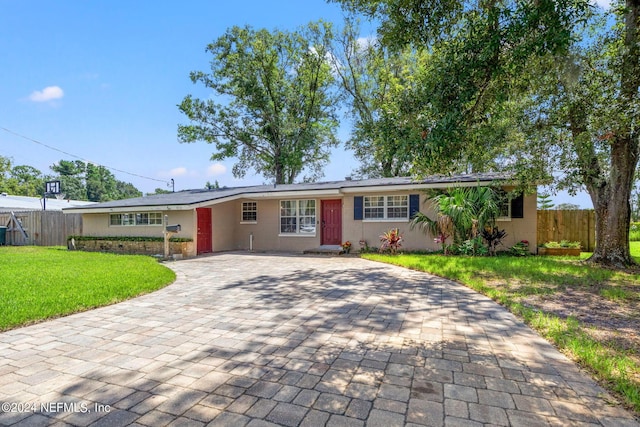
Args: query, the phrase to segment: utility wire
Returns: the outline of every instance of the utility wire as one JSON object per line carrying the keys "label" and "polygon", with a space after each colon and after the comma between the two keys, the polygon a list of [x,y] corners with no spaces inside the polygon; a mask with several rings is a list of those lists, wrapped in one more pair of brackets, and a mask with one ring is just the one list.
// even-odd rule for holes
{"label": "utility wire", "polygon": [[149,177],[130,172],[125,171],[120,169],[100,164],[95,162],[86,160],[81,157],[49,145],[34,139],[18,133],[4,127],[0,126],[0,129],[8,133],[19,137],[37,144],[45,147],[51,150],[56,151],[80,160],[87,163],[91,163],[104,168],[136,177],[150,180],[160,182],[167,183],[168,181]]}

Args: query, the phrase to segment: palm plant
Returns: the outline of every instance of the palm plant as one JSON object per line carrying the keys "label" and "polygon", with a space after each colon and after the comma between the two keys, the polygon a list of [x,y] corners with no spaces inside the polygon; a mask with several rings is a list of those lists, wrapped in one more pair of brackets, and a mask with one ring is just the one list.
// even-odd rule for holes
{"label": "palm plant", "polygon": [[464,241],[474,239],[487,227],[493,227],[500,211],[499,196],[491,187],[481,187],[455,187],[433,198],[436,214],[435,220],[420,212],[415,214],[410,224],[412,229],[416,227],[433,236],[442,244],[443,250],[446,253],[446,239],[453,237],[454,243],[459,244]]}
{"label": "palm plant", "polygon": [[443,253],[447,254],[447,249],[446,240],[452,235],[454,230],[453,223],[450,217],[439,212],[438,211],[436,220],[433,220],[425,214],[421,212],[417,212],[413,217],[410,223],[410,229],[418,228],[426,234],[434,235],[434,241],[441,244]]}

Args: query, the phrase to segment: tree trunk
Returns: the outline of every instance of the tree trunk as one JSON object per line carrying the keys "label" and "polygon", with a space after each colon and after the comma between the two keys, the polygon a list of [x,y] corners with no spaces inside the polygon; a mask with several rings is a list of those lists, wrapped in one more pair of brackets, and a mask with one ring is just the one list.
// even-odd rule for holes
{"label": "tree trunk", "polygon": [[630,254],[629,241],[630,216],[631,210],[629,202],[634,175],[637,156],[638,144],[627,137],[614,142],[612,147],[611,158],[612,167],[608,181],[599,186],[588,185],[588,190],[594,206],[596,221],[596,246],[593,254],[588,261],[612,267],[621,268],[633,265],[634,261]]}
{"label": "tree trunk", "polygon": [[629,249],[629,233],[631,214],[630,199],[639,153],[636,104],[638,100],[638,90],[640,86],[640,35],[639,31],[640,7],[640,0],[626,0],[624,39],[620,85],[621,105],[626,116],[613,132],[611,143],[610,168],[607,180],[598,185],[593,179],[587,186],[594,205],[596,217],[596,248],[589,261],[608,266],[621,268],[635,264]]}

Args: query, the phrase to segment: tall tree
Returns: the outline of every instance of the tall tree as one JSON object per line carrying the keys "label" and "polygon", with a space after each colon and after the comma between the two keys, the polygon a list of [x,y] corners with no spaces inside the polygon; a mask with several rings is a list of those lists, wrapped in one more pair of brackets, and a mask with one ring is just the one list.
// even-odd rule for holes
{"label": "tall tree", "polygon": [[552,201],[551,199],[551,195],[547,193],[541,193],[543,194],[538,194],[537,201],[537,209],[540,210],[548,210],[553,209],[555,205]]}
{"label": "tall tree", "polygon": [[[505,144],[500,138],[479,138],[484,133],[498,137],[491,122],[501,117],[513,98],[530,90],[535,80],[519,78],[532,66],[537,67],[544,61],[550,62],[567,55],[570,47],[575,46],[577,28],[589,18],[593,8],[588,1],[561,2],[550,0],[531,2],[494,1],[482,2],[442,0],[340,0],[345,6],[381,20],[382,41],[392,44],[411,44],[429,49],[435,56],[431,85],[426,88],[431,95],[431,118],[436,118],[429,128],[429,136],[416,153],[417,168],[437,162],[449,170],[459,162],[487,152],[499,153]],[[591,196],[596,213],[596,248],[590,261],[620,267],[633,264],[628,243],[631,189],[639,155],[638,128],[640,73],[640,0],[624,0],[615,5],[617,23],[613,30],[600,40],[607,55],[602,66],[588,62],[578,65],[575,75],[580,84],[568,84],[568,67],[563,70],[564,81],[556,78],[556,87],[564,85],[572,90],[557,104],[570,121],[565,122],[570,139],[564,141],[573,155],[575,170]],[[588,112],[602,111],[587,102],[584,92],[599,93],[597,100],[608,99],[613,106],[604,117],[611,119],[606,132],[602,118]],[[544,147],[545,161],[563,149],[556,142],[552,151],[545,141],[531,141],[531,147]],[[598,85],[589,84],[588,74],[598,76]]]}
{"label": "tall tree", "polygon": [[11,158],[0,155],[0,191],[9,193],[8,188],[7,181],[12,167],[12,163]]}
{"label": "tall tree", "polygon": [[[635,7],[628,5],[603,16],[595,23],[597,32],[572,47],[570,53],[562,58],[543,58],[539,66],[531,68],[539,69],[530,96],[535,101],[524,112],[524,117],[528,118],[527,132],[534,138],[545,143],[554,168],[564,173],[559,185],[572,191],[585,187],[591,198],[596,216],[596,245],[591,261],[619,267],[633,264],[629,249],[629,227],[632,214],[630,201],[640,152],[637,127],[640,80],[640,52],[637,45],[640,41],[638,26],[639,2]],[[606,25],[615,19],[617,23],[610,29]]]}
{"label": "tall tree", "polygon": [[412,161],[411,145],[420,142],[421,134],[415,123],[416,103],[417,99],[413,96],[419,80],[421,59],[428,57],[409,47],[400,51],[392,51],[384,46],[375,38],[362,39],[359,35],[359,29],[355,19],[348,19],[333,51],[334,71],[342,91],[343,100],[348,107],[353,124],[353,128],[350,139],[346,145],[354,151],[355,156],[361,163],[358,174],[367,177],[408,176]]}
{"label": "tall tree", "polygon": [[319,22],[310,24],[295,32],[255,30],[250,27],[233,27],[206,48],[213,55],[210,73],[191,72],[192,83],[200,83],[212,90],[215,98],[199,99],[191,95],[185,97],[179,107],[192,123],[178,126],[178,135],[180,142],[204,141],[215,145],[217,150],[212,156],[212,161],[235,157],[239,159],[233,168],[234,177],[242,177],[250,168],[277,183],[293,183],[302,172],[307,173],[303,180],[312,180],[322,176],[322,168],[328,160],[330,147],[337,145],[336,137],[335,98],[332,91],[332,75],[328,56],[333,33],[329,24]]}
{"label": "tall tree", "polygon": [[408,45],[430,52],[429,68],[415,97],[423,100],[421,122],[416,123],[423,137],[419,143],[413,145],[414,174],[445,173],[482,170],[495,163],[497,155],[496,141],[505,141],[509,129],[500,120],[504,118],[502,101],[506,100],[513,88],[515,78],[527,67],[528,57],[565,50],[571,39],[568,31],[576,20],[584,16],[589,5],[584,1],[584,9],[565,7],[565,3],[548,0],[533,2],[489,1],[485,2],[446,0],[337,0],[350,9],[361,12],[380,21],[379,35],[382,43],[392,48],[400,49]]}
{"label": "tall tree", "polygon": [[73,161],[61,160],[58,163],[51,166],[52,170],[57,173],[61,183],[62,191],[66,198],[78,200],[85,200],[97,202],[101,202],[142,196],[142,193],[132,184],[117,180],[111,171],[107,168],[103,166],[85,162],[78,160]]}
{"label": "tall tree", "polygon": [[45,184],[45,178],[40,170],[28,165],[18,165],[11,168],[10,177],[8,181],[8,185],[11,189],[11,194],[35,197],[42,196]]}
{"label": "tall tree", "polygon": [[79,160],[71,161],[65,160],[61,160],[56,164],[55,164],[50,167],[52,171],[58,174],[58,177],[61,183],[61,189],[66,199],[83,200],[88,200],[84,178],[86,164]]}
{"label": "tall tree", "polygon": [[117,180],[116,183],[116,189],[117,199],[126,199],[131,198],[140,197],[144,194],[131,183],[128,183],[123,181]]}
{"label": "tall tree", "polygon": [[44,188],[44,184],[46,177],[42,175],[41,171],[29,165],[13,165],[12,161],[9,157],[0,156],[0,191],[13,195],[38,197],[42,195]]}

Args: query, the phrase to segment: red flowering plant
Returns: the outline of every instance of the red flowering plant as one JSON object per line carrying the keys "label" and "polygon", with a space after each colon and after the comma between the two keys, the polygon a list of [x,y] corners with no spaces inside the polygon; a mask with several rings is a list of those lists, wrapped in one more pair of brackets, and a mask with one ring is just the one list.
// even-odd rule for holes
{"label": "red flowering plant", "polygon": [[392,254],[396,254],[398,250],[401,246],[401,242],[403,237],[398,228],[394,228],[384,233],[380,236],[381,246],[378,252],[384,252],[388,251]]}

